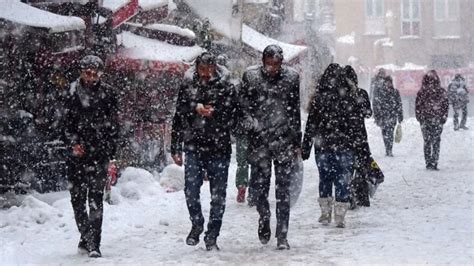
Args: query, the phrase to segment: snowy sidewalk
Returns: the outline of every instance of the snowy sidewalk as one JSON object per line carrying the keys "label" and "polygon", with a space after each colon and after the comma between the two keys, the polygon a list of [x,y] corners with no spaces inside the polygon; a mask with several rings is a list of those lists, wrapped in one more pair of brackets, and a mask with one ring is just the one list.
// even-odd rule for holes
{"label": "snowy sidewalk", "polygon": [[[348,212],[346,229],[318,225],[319,208],[317,204],[318,192],[318,173],[313,157],[305,163],[305,177],[303,191],[298,202],[291,212],[289,239],[291,251],[275,251],[276,241],[273,237],[268,245],[262,247],[257,236],[257,214],[255,209],[235,203],[236,192],[234,181],[236,165],[234,156],[231,165],[226,209],[221,234],[218,241],[222,251],[206,252],[202,242],[196,247],[189,247],[184,242],[190,226],[183,192],[165,193],[153,176],[146,171],[129,168],[127,174],[114,189],[114,198],[119,204],[105,206],[102,247],[103,258],[93,259],[76,254],[76,246],[79,238],[67,192],[26,196],[21,206],[0,211],[0,265],[33,263],[38,264],[226,264],[350,264],[474,264],[474,214],[473,210],[474,188],[474,119],[469,118],[470,131],[453,132],[451,119],[445,126],[442,137],[439,172],[427,171],[424,164],[421,132],[418,124],[413,118],[404,122],[403,142],[394,146],[394,158],[385,158],[381,132],[370,119],[367,123],[370,144],[373,154],[385,174],[385,181],[379,188],[370,208],[364,208]],[[209,207],[209,185],[205,182],[202,192],[203,209],[207,218]],[[273,233],[275,228],[275,211],[274,189],[270,195],[273,214],[272,227]]]}

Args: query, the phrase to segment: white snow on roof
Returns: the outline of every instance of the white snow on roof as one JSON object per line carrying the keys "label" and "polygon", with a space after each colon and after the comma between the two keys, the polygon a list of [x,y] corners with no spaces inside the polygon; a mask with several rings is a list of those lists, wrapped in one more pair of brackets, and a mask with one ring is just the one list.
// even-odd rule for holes
{"label": "white snow on roof", "polygon": [[182,28],[174,25],[160,24],[150,24],[143,27],[150,29],[163,31],[172,33],[176,34],[192,39],[196,38],[196,36],[194,32],[188,29]]}
{"label": "white snow on roof", "polygon": [[374,45],[378,45],[381,44],[383,46],[393,47],[393,41],[389,38],[383,38],[376,40],[374,43]]}
{"label": "white snow on roof", "polygon": [[355,44],[355,34],[353,31],[351,34],[342,36],[338,38],[337,37],[337,42],[340,43],[351,44]]}
{"label": "white snow on roof", "polygon": [[129,0],[103,0],[103,7],[108,9],[114,12],[118,10],[123,7],[131,1]]}
{"label": "white snow on roof", "polygon": [[121,53],[123,55],[129,58],[154,61],[171,62],[191,62],[205,50],[198,46],[189,47],[187,46],[178,46],[136,35],[129,32],[124,32],[118,35],[118,39],[125,48]]}
{"label": "white snow on roof", "polygon": [[402,66],[399,66],[395,64],[391,64],[379,65],[374,68],[378,69],[383,68],[387,70],[394,71],[398,71],[417,70],[426,70],[427,68],[427,66],[419,65],[413,63],[407,62]]}
{"label": "white snow on roof", "polygon": [[[269,0],[244,0],[244,3],[247,4],[265,4],[269,2]],[[236,4],[238,3],[238,0],[232,0],[234,1],[231,3]]]}
{"label": "white snow on roof", "polygon": [[265,47],[271,44],[275,44],[280,46],[283,50],[284,57],[285,61],[290,61],[297,57],[299,54],[308,48],[304,46],[294,45],[282,42],[276,40],[266,36],[260,33],[248,26],[244,24],[242,30],[242,41],[246,44],[255,49],[261,52],[265,49]]}
{"label": "white snow on roof", "polygon": [[233,2],[230,0],[185,0],[185,1],[194,13],[203,19],[208,18],[212,28],[220,34],[230,39],[236,40],[240,40],[241,32],[241,17],[237,16],[235,17],[232,15],[233,11]]}
{"label": "white snow on roof", "polygon": [[168,5],[168,0],[139,0],[139,7],[143,10],[150,10],[162,7]]}
{"label": "white snow on roof", "polygon": [[83,20],[77,17],[59,15],[33,7],[29,5],[19,2],[19,0],[3,0],[0,9],[0,18],[19,24],[35,27],[44,28],[48,28],[50,33],[85,29],[85,24]]}

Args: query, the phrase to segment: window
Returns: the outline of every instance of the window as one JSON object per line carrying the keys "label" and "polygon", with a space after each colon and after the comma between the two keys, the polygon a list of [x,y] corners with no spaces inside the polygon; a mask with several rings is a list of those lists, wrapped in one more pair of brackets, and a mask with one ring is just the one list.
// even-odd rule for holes
{"label": "window", "polygon": [[369,35],[385,35],[385,29],[384,16],[385,18],[384,9],[384,0],[365,0],[366,6],[365,30],[365,33]]}
{"label": "window", "polygon": [[459,0],[434,0],[435,34],[436,37],[460,37],[460,7]]}
{"label": "window", "polygon": [[401,24],[401,36],[420,36],[420,25],[421,21],[420,8],[420,0],[403,0],[401,8],[402,9]]}
{"label": "window", "polygon": [[383,17],[384,15],[384,5],[383,0],[366,0],[366,16],[369,17]]}

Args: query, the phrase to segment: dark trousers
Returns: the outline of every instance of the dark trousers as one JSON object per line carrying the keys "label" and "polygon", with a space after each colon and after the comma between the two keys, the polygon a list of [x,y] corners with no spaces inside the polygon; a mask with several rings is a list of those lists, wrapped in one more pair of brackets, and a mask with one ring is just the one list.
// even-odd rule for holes
{"label": "dark trousers", "polygon": [[421,129],[424,141],[424,153],[426,165],[432,165],[437,166],[438,161],[439,157],[441,136],[443,128],[443,125],[435,124],[428,124],[426,123],[421,125]]}
{"label": "dark trousers", "polygon": [[316,153],[316,161],[318,168],[320,181],[319,182],[319,194],[321,198],[332,197],[333,191],[333,185],[335,189],[335,200],[339,202],[349,202],[350,197],[349,188],[349,184],[353,171],[355,157],[353,152],[348,151],[346,152],[320,152]]}
{"label": "dark trousers", "polygon": [[[454,120],[454,128],[457,129],[460,127],[465,127],[467,119],[468,112],[467,105],[464,106],[460,108],[453,109],[454,113],[453,122]],[[459,118],[461,112],[462,118],[461,117],[461,122],[459,125]]]}
{"label": "dark trousers", "polygon": [[383,139],[385,147],[387,154],[389,154],[393,151],[392,150],[394,139],[394,134],[395,124],[385,124],[381,126],[382,131]]}
{"label": "dark trousers", "polygon": [[236,183],[236,187],[238,187],[242,186],[247,187],[248,185],[249,173],[249,164],[247,159],[248,155],[248,142],[247,137],[243,136],[239,136],[237,137],[236,138],[236,156],[237,162]]}
{"label": "dark trousers", "polygon": [[211,202],[210,215],[206,235],[206,239],[216,239],[219,235],[220,229],[222,224],[222,220],[225,209],[228,174],[228,170],[230,161],[230,155],[206,154],[202,152],[187,152],[185,159],[185,192],[186,200],[191,222],[193,226],[204,228],[204,218],[202,212],[200,197],[200,190],[206,173],[209,180],[211,195]]}
{"label": "dark trousers", "polygon": [[[79,158],[73,161],[68,162],[68,176],[71,187],[70,186],[71,201],[77,226],[81,236],[81,241],[85,241],[90,249],[100,248],[103,214],[103,197],[105,185],[107,177],[107,163],[82,162]],[[89,205],[89,213],[87,213],[86,203]]]}
{"label": "dark trousers", "polygon": [[356,205],[361,206],[366,206],[366,207],[370,206],[369,189],[369,185],[367,181],[368,168],[370,163],[367,158],[363,157],[356,158],[353,177],[351,181],[350,187],[351,193],[351,202]]}
{"label": "dark trousers", "polygon": [[296,171],[292,170],[295,166],[294,161],[288,158],[283,161],[277,160],[268,155],[259,156],[251,161],[251,171],[250,186],[252,189],[253,197],[258,212],[262,221],[269,221],[271,216],[270,206],[268,199],[270,187],[272,171],[272,160],[274,165],[275,171],[276,209],[276,216],[277,222],[276,233],[276,237],[283,239],[287,237],[290,213],[290,194],[289,190],[291,177]]}

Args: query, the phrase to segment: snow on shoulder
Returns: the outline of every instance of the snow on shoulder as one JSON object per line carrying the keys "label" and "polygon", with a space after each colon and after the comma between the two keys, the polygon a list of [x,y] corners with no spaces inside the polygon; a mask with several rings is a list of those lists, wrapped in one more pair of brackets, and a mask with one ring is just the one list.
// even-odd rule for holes
{"label": "snow on shoulder", "polygon": [[247,45],[251,47],[260,52],[261,52],[269,45],[274,44],[278,45],[283,49],[284,59],[286,62],[290,61],[294,59],[301,53],[305,51],[308,48],[304,46],[295,45],[282,42],[276,40],[266,36],[253,29],[247,25],[243,24],[242,31],[242,41]]}
{"label": "snow on shoulder", "polygon": [[48,28],[50,33],[51,33],[85,29],[85,24],[83,20],[78,17],[66,16],[59,15],[33,7],[23,3],[18,0],[4,0],[0,9],[0,19],[4,19],[18,24],[41,28]]}
{"label": "snow on shoulder", "polygon": [[172,45],[165,42],[144,37],[128,32],[124,32],[118,35],[118,39],[125,48],[121,53],[122,55],[132,59],[148,60],[166,62],[191,62],[205,50],[197,45],[192,47]]}

